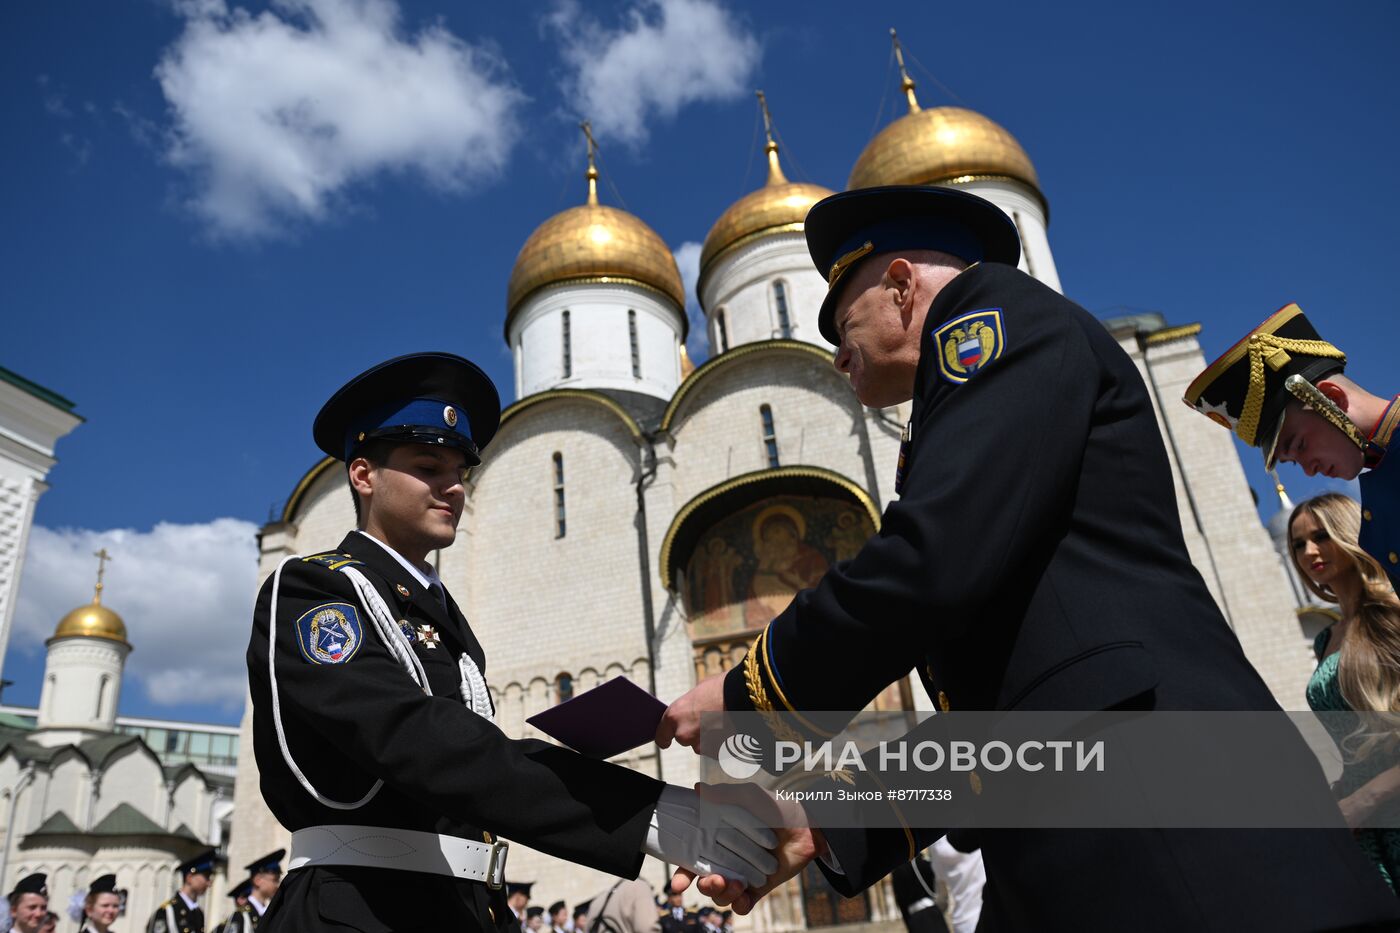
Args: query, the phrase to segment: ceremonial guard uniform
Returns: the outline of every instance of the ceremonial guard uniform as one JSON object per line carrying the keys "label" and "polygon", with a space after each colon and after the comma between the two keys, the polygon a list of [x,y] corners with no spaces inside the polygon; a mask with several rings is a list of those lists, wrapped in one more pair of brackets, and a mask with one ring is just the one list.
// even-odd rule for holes
{"label": "ceremonial guard uniform", "polygon": [[[939,708],[946,710],[1277,710],[1189,559],[1180,527],[1170,470],[1149,394],[1136,367],[1099,320],[1015,267],[1019,245],[1009,218],[988,202],[949,188],[882,188],[850,191],[817,203],[805,219],[809,249],[831,287],[818,319],[824,337],[840,344],[834,318],[842,279],[868,257],[921,249],[943,251],[973,263],[935,294],[925,322],[897,491],[878,532],[851,561],[835,566],[766,627],[723,683],[726,709],[857,711],[913,667]],[[1400,910],[1345,831],[999,830],[980,830],[960,848],[980,842],[988,879],[979,931],[1308,931],[1400,922]],[[818,863],[838,892],[850,897],[927,847],[943,830],[907,826],[893,829],[821,828],[836,865]],[[960,792],[974,798],[981,787],[974,771]]]}
{"label": "ceremonial guard uniform", "polygon": [[244,880],[228,892],[228,897],[234,900],[235,904],[233,913],[216,929],[218,933],[239,933],[243,928],[243,915],[248,908],[247,899],[252,889],[252,880],[249,878]]}
{"label": "ceremonial guard uniform", "polygon": [[1365,471],[1358,476],[1363,508],[1359,544],[1386,570],[1394,586],[1400,591],[1400,461],[1400,457],[1386,457],[1400,421],[1400,396],[1393,397],[1369,433],[1354,423],[1349,416],[1317,388],[1317,383],[1343,371],[1347,360],[1342,350],[1321,338],[1297,304],[1290,304],[1272,315],[1210,365],[1189,386],[1183,401],[1264,453],[1266,469],[1273,470],[1279,451],[1277,447],[1288,403],[1296,401],[1323,418],[1360,449]]}
{"label": "ceremonial guard uniform", "polygon": [[[177,891],[172,898],[158,906],[147,925],[147,933],[205,933],[205,916],[198,903],[191,903],[181,891]],[[216,862],[216,854],[211,848],[180,864],[176,869],[182,880],[193,874],[212,875]]]}
{"label": "ceremonial guard uniform", "polygon": [[[636,877],[646,850],[676,864],[719,864],[699,832],[705,820],[753,821],[746,812],[701,802],[689,789],[669,788],[651,777],[538,740],[511,740],[497,727],[485,677],[486,655],[457,603],[433,575],[362,531],[351,531],[334,551],[286,558],[266,580],[258,597],[247,658],[254,715],[253,732],[263,797],[279,822],[293,832],[289,871],[261,924],[265,932],[332,928],[364,931],[519,930],[502,890],[507,836],[551,855],[624,877]],[[320,449],[351,464],[370,441],[462,451],[470,468],[497,430],[500,408],[495,387],[476,365],[450,354],[428,353],[390,360],[352,380],[324,405],[312,432]],[[667,807],[683,798],[696,827],[675,825]],[[442,486],[459,503],[460,480]]]}

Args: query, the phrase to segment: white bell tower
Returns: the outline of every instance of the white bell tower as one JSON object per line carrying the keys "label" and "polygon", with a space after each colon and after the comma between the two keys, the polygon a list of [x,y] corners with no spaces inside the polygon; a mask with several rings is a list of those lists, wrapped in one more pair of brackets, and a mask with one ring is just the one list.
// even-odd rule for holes
{"label": "white bell tower", "polygon": [[46,642],[47,656],[34,740],[47,747],[75,743],[114,731],[125,660],[132,648],[128,641],[126,628],[120,616],[101,604],[105,563],[111,559],[105,548],[95,553],[99,560],[98,576],[92,603],[74,609],[61,620],[51,638]]}

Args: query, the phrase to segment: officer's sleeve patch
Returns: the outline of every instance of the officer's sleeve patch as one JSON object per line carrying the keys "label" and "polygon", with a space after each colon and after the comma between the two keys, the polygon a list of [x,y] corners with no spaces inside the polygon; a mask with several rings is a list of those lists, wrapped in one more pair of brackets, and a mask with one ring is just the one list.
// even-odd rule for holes
{"label": "officer's sleeve patch", "polygon": [[302,562],[315,563],[333,570],[338,570],[343,567],[362,565],[362,562],[355,559],[348,554],[333,552],[327,552],[302,558]]}
{"label": "officer's sleeve patch", "polygon": [[976,310],[943,324],[934,332],[932,339],[937,355],[940,375],[947,381],[956,384],[964,383],[1000,356],[1006,344],[1000,308]]}
{"label": "officer's sleeve patch", "polygon": [[294,625],[299,648],[305,659],[313,664],[338,664],[347,662],[355,655],[363,640],[363,626],[354,607],[347,603],[334,602],[316,606],[301,616]]}

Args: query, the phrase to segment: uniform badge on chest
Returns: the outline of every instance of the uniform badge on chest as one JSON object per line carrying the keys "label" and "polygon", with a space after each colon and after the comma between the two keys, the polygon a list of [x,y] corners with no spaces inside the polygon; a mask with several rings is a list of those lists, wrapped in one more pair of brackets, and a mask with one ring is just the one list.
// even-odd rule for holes
{"label": "uniform badge on chest", "polygon": [[425,649],[430,650],[436,649],[440,641],[440,637],[434,626],[427,624],[419,624],[417,631],[417,641],[424,646]]}

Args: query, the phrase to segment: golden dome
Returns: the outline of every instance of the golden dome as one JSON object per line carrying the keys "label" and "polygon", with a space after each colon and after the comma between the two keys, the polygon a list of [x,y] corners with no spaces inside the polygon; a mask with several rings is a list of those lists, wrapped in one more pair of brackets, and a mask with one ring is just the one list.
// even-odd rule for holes
{"label": "golden dome", "polygon": [[104,638],[127,644],[127,630],[120,616],[116,613],[98,602],[93,603],[76,608],[63,617],[55,630],[53,638],[59,638],[76,636]]}
{"label": "golden dome", "polygon": [[835,193],[821,185],[789,182],[779,166],[777,146],[770,141],[768,146],[769,174],[766,185],[746,195],[726,210],[710,230],[703,244],[699,267],[702,280],[709,267],[730,250],[762,235],[787,231],[802,232],[806,214],[813,204]]}
{"label": "golden dome", "polygon": [[657,233],[637,217],[625,211],[598,204],[596,188],[597,172],[590,138],[587,203],[566,210],[543,222],[525,242],[514,264],[508,285],[506,330],[508,335],[511,319],[526,298],[543,287],[569,281],[620,282],[649,288],[661,293],[683,310],[686,296],[674,255]]}
{"label": "golden dome", "polygon": [[1024,149],[1006,129],[980,113],[959,107],[920,108],[915,93],[915,84],[906,71],[898,38],[890,30],[910,112],[886,127],[862,151],[848,179],[848,189],[888,185],[934,185],[991,176],[1014,179],[1031,187],[1043,201],[1036,172]]}
{"label": "golden dome", "polygon": [[938,184],[971,177],[996,176],[1010,178],[1028,185],[1039,194],[1038,178],[1030,159],[1015,138],[1001,126],[983,115],[960,107],[939,107],[912,112],[886,127],[864,148],[853,169],[847,186],[851,189],[884,185]]}

